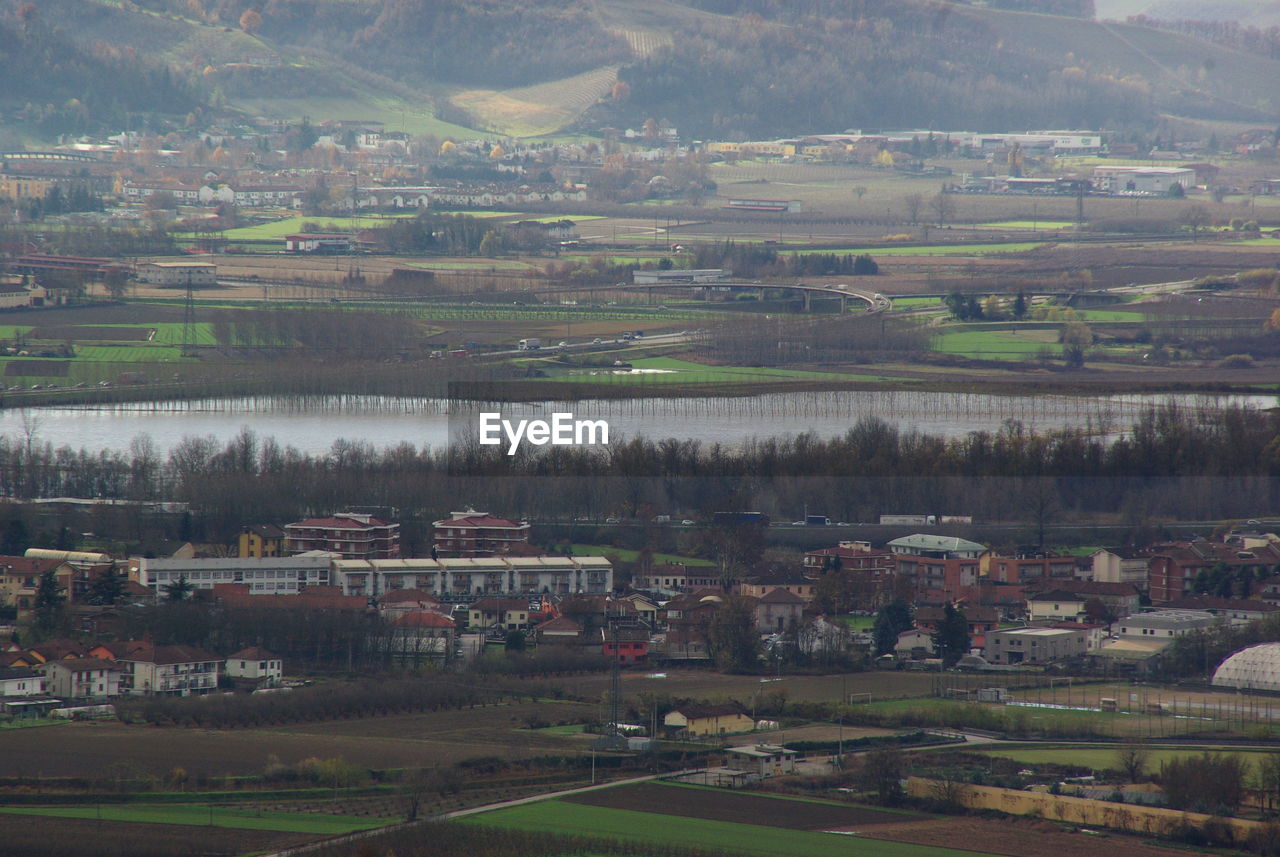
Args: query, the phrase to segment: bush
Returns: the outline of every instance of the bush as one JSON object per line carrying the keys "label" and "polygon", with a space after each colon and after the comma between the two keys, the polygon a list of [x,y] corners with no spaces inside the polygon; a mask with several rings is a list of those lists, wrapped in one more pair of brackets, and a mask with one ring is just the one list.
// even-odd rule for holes
{"label": "bush", "polygon": [[1247,369],[1254,368],[1255,362],[1252,356],[1248,354],[1232,354],[1223,358],[1216,363],[1217,368],[1230,368]]}

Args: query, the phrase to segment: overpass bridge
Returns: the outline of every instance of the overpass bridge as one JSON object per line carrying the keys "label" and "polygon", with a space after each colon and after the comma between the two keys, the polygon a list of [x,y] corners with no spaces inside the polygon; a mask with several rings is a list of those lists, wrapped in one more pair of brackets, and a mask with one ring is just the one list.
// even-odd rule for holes
{"label": "overpass bridge", "polygon": [[30,151],[21,151],[17,152],[0,152],[0,160],[27,160],[80,162],[99,163],[101,159],[90,155],[77,153]]}
{"label": "overpass bridge", "polygon": [[535,287],[527,290],[534,294],[543,295],[554,294],[585,293],[593,295],[600,292],[645,291],[652,304],[655,292],[727,289],[731,291],[755,291],[763,298],[766,290],[783,290],[797,293],[802,297],[804,312],[811,312],[813,299],[839,299],[842,313],[847,311],[849,300],[861,301],[867,304],[869,312],[882,312],[891,308],[891,300],[882,294],[867,289],[857,288],[843,283],[824,285],[800,283],[774,283],[723,281],[681,283],[670,282],[660,283],[619,283],[611,285]]}

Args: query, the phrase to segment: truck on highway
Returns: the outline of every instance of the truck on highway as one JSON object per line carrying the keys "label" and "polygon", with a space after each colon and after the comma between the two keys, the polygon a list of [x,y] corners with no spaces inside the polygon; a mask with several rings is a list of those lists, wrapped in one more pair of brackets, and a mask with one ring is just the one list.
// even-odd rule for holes
{"label": "truck on highway", "polygon": [[539,350],[541,347],[541,342],[540,338],[526,338],[518,341],[518,350],[526,351]]}
{"label": "truck on highway", "polygon": [[829,526],[831,522],[827,516],[817,515],[806,515],[804,521],[805,526]]}
{"label": "truck on highway", "polygon": [[881,515],[879,518],[880,525],[937,525],[937,516],[931,515]]}

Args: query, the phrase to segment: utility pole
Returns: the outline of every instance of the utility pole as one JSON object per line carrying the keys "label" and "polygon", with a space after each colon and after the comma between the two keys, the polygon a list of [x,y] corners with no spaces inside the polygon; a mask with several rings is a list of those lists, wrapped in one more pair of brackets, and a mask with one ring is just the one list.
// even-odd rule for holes
{"label": "utility pole", "polygon": [[185,278],[185,294],[183,324],[183,339],[182,356],[189,357],[193,355],[195,344],[195,320],[193,290],[193,270],[189,267],[184,270]]}

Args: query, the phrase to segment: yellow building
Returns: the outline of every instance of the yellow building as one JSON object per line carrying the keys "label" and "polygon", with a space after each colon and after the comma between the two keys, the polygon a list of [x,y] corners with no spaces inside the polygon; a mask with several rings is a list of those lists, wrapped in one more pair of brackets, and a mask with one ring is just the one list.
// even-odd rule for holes
{"label": "yellow building", "polygon": [[702,705],[688,704],[672,710],[664,717],[664,726],[674,734],[684,736],[699,736],[724,734],[751,731],[755,726],[754,720],[735,705]]}
{"label": "yellow building", "polygon": [[54,180],[46,178],[0,173],[0,197],[15,201],[26,199],[44,199],[56,184]]}
{"label": "yellow building", "polygon": [[239,536],[238,556],[242,558],[266,558],[281,557],[284,537],[284,531],[272,525],[256,525],[243,528]]}

